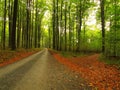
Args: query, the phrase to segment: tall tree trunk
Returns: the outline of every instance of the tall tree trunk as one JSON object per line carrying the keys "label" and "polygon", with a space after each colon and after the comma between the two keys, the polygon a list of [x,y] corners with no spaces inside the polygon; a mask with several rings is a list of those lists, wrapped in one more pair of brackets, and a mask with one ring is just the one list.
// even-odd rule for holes
{"label": "tall tree trunk", "polygon": [[67,51],[67,30],[66,32],[67,28],[67,2],[65,2],[65,33],[64,31],[65,35],[65,51]]}
{"label": "tall tree trunk", "polygon": [[71,51],[71,36],[72,38],[71,33],[71,3],[70,1],[69,10],[69,51]]}
{"label": "tall tree trunk", "polygon": [[75,50],[79,52],[80,50],[81,39],[81,35],[82,23],[82,3],[83,5],[82,1],[80,1],[78,7],[79,12],[78,19],[79,17],[78,21],[79,19],[78,23],[79,22],[78,28],[77,32],[78,30],[77,34],[78,33],[77,37],[78,36],[77,38],[78,40],[77,46],[77,50]]}
{"label": "tall tree trunk", "polygon": [[72,21],[72,33],[73,31],[72,36],[73,37],[72,44],[72,51],[75,51],[75,49],[74,49],[76,45],[75,44],[75,37],[74,32],[75,34],[75,29],[74,24],[75,26],[75,20],[74,22],[75,18],[75,16],[74,14]]}
{"label": "tall tree trunk", "polygon": [[76,50],[77,52],[79,47],[78,42],[78,38],[79,40],[78,35],[79,23],[79,12],[78,14],[79,10],[78,3],[76,6],[76,41],[77,39],[76,46]]}
{"label": "tall tree trunk", "polygon": [[30,9],[30,0],[27,0],[27,16],[26,21],[27,21],[26,34],[26,48],[29,48],[29,27],[30,19],[29,21],[30,17],[30,13],[29,15],[30,11],[29,13]]}
{"label": "tall tree trunk", "polygon": [[37,43],[38,41],[37,37],[39,37],[37,35],[38,31],[37,33],[38,29],[38,0],[36,2],[36,10],[35,23],[35,43],[34,41],[35,45],[34,45],[36,49],[37,47]]}
{"label": "tall tree trunk", "polygon": [[56,3],[57,7],[56,5],[57,9],[57,11],[56,15],[57,13],[56,18],[56,37],[57,35],[56,40],[56,49],[59,50],[59,9],[58,2],[59,4],[58,0],[57,1]]}
{"label": "tall tree trunk", "polygon": [[18,21],[18,25],[17,34],[17,48],[20,48],[21,44],[21,36],[22,30],[21,32],[22,24],[22,15],[21,11],[22,13],[21,6],[19,6]]}
{"label": "tall tree trunk", "polygon": [[86,17],[84,17],[83,28],[84,31],[83,32],[84,37],[83,35],[83,41],[84,49],[83,49],[85,53],[86,51]]}
{"label": "tall tree trunk", "polygon": [[[18,21],[17,28],[18,26],[17,33],[17,48],[19,48],[20,44],[20,12],[18,12]],[[20,6],[19,9],[20,11]]]}
{"label": "tall tree trunk", "polygon": [[55,43],[56,39],[55,41],[55,32],[56,34],[55,29],[55,15],[56,17],[55,12],[56,14],[55,5],[55,0],[53,0],[53,13],[52,17],[53,21],[53,48],[54,50],[56,46]]}
{"label": "tall tree trunk", "polygon": [[5,0],[4,3],[4,19],[3,32],[3,49],[5,49],[6,36],[6,17],[7,9],[6,11],[7,4],[7,0]]}
{"label": "tall tree trunk", "polygon": [[101,13],[101,20],[102,32],[102,52],[105,53],[105,21],[104,8],[104,4],[105,0],[100,0]]}
{"label": "tall tree trunk", "polygon": [[40,42],[41,38],[41,21],[40,19],[38,26],[38,48],[40,48],[41,44]]}
{"label": "tall tree trunk", "polygon": [[[33,47],[33,43],[34,37],[33,39],[34,35],[34,14],[32,14],[31,17],[31,41],[30,39],[31,44],[30,47],[32,48]],[[35,2],[34,4],[35,1],[34,0],[32,1],[33,3],[33,11],[35,8],[34,6]]]}
{"label": "tall tree trunk", "polygon": [[63,19],[63,8],[62,10],[63,6],[63,0],[61,0],[61,8],[60,13],[61,11],[60,20],[60,41],[59,46],[59,50],[62,50],[62,40],[63,36],[62,38],[63,26],[63,21],[62,23]]}
{"label": "tall tree trunk", "polygon": [[13,18],[12,31],[12,40],[11,38],[12,44],[11,49],[14,50],[16,49],[16,27],[17,15],[18,2],[18,0],[14,0],[14,5]]}
{"label": "tall tree trunk", "polygon": [[9,6],[8,11],[9,23],[9,47],[11,47],[11,43],[12,45],[11,41],[12,43],[11,38],[12,33],[11,35],[12,31],[12,13],[13,9],[11,0],[9,0],[8,8]]}
{"label": "tall tree trunk", "polygon": [[117,45],[117,39],[116,41],[117,37],[117,4],[116,0],[114,0],[114,6],[115,4],[114,9],[114,53],[113,53],[116,58],[117,54],[117,51],[116,53],[117,50],[116,51],[117,48],[116,43]]}

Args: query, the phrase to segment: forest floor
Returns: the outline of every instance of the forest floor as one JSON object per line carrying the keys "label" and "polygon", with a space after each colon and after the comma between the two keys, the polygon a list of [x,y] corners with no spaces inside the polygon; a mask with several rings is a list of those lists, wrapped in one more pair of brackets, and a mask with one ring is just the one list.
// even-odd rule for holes
{"label": "forest floor", "polygon": [[[80,77],[84,78],[86,81],[87,82],[88,82],[91,87],[94,87],[99,90],[120,90],[120,72],[119,68],[116,68],[116,67],[112,65],[108,65],[103,62],[102,62],[98,59],[100,59],[100,54],[92,54],[77,56],[73,55],[69,57],[65,57],[67,56],[63,53],[64,54],[61,54],[58,52],[51,51],[51,54],[62,64],[66,66],[72,70],[80,75]],[[38,52],[39,50],[35,49],[37,50],[26,50],[22,49],[24,50],[11,51],[5,50],[7,51],[0,51],[0,67],[5,66],[12,63],[22,59],[23,58],[24,58],[33,54],[34,53]]]}
{"label": "forest floor", "polygon": [[102,62],[99,60],[100,54],[95,54],[83,56],[78,57],[72,56],[74,57],[66,57],[61,54],[57,52],[51,51],[52,55],[61,63],[65,65],[74,71],[80,74],[80,76],[82,76],[89,84],[91,86],[95,87],[99,90],[120,90],[120,70],[114,66],[112,65],[104,64],[106,63]]}
{"label": "forest floor", "polygon": [[29,49],[27,50],[23,49],[19,49],[15,51],[7,50],[0,51],[0,67],[5,66],[12,63],[20,60],[35,53],[39,51],[39,49]]}
{"label": "forest floor", "polygon": [[64,65],[60,63],[52,56],[48,50],[49,49],[44,49],[30,56],[16,62],[11,64],[4,67],[0,67],[0,90],[95,90],[94,87],[90,86],[89,85],[82,77],[80,77],[78,73],[74,72],[70,69]]}

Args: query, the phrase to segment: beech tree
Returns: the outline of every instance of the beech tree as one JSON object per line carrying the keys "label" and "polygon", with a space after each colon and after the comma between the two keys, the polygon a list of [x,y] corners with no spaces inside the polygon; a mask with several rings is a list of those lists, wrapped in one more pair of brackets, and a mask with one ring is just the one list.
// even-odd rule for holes
{"label": "beech tree", "polygon": [[2,36],[3,40],[3,49],[5,49],[6,37],[6,21],[7,9],[7,0],[5,0],[4,3],[4,18],[3,31],[3,38]]}
{"label": "beech tree", "polygon": [[16,24],[17,18],[17,14],[18,10],[17,12],[18,4],[18,0],[14,0],[14,7],[13,14],[13,18],[12,31],[11,35],[12,34],[11,40],[12,42],[11,49],[14,50],[16,49]]}
{"label": "beech tree", "polygon": [[62,51],[91,52],[101,52],[105,54],[103,55],[110,56],[119,57],[120,55],[120,45],[119,47],[120,41],[120,18],[120,14],[119,9],[120,11],[120,5],[119,7],[120,1],[118,0],[51,0],[0,0],[0,11],[1,9],[0,16],[0,40],[1,44],[0,45],[0,49],[4,49],[11,48],[12,50],[16,50],[18,48],[23,48],[27,49],[32,48],[38,48],[47,47]]}
{"label": "beech tree", "polygon": [[105,53],[105,15],[104,12],[105,14],[104,10],[104,6],[105,0],[100,0],[101,13],[101,20],[102,32],[102,52]]}

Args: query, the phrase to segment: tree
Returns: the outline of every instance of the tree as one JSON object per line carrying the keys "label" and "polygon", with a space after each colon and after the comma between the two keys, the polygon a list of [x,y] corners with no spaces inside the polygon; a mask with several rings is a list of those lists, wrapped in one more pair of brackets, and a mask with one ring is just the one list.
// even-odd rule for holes
{"label": "tree", "polygon": [[18,10],[17,12],[18,4],[18,0],[14,0],[14,5],[13,18],[12,31],[12,36],[11,40],[12,42],[11,49],[14,50],[16,49],[16,24],[17,18],[17,14]]}
{"label": "tree", "polygon": [[13,6],[11,0],[9,0],[8,7],[8,12],[9,24],[9,46],[8,44],[9,48],[11,48],[12,42],[11,38],[12,32],[12,19],[13,15],[12,10],[13,12]]}
{"label": "tree", "polygon": [[52,17],[53,29],[53,48],[54,50],[56,46],[55,42],[56,44],[55,40],[56,42],[55,37],[56,39],[55,34],[56,32],[55,31],[56,27],[55,29],[55,20],[56,14],[55,16],[56,13],[55,4],[56,6],[55,1],[56,0],[53,0],[53,12]]}
{"label": "tree", "polygon": [[105,53],[105,20],[104,7],[105,0],[100,0],[101,13],[101,20],[102,32],[102,52]]}
{"label": "tree", "polygon": [[66,32],[67,28],[67,2],[65,0],[65,12],[64,10],[65,16],[65,32],[64,30],[65,36],[65,48],[64,48],[66,52],[67,48],[67,30]]}
{"label": "tree", "polygon": [[62,44],[63,36],[62,38],[63,33],[62,35],[63,31],[63,0],[61,0],[60,5],[60,39],[59,50],[62,50]]}
{"label": "tree", "polygon": [[7,0],[5,0],[4,3],[4,19],[3,32],[3,49],[5,49],[6,36],[6,17],[7,9],[6,11],[7,4]]}
{"label": "tree", "polygon": [[57,11],[56,16],[56,49],[59,50],[59,0],[57,0],[56,5],[57,10],[56,13]]}
{"label": "tree", "polygon": [[69,51],[71,51],[71,36],[72,38],[71,31],[71,24],[72,26],[71,21],[71,3],[70,1],[69,8]]}

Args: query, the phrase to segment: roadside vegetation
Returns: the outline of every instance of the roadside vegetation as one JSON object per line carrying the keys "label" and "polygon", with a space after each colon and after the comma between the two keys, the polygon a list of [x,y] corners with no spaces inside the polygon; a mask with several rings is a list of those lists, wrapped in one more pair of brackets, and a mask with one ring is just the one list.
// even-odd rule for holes
{"label": "roadside vegetation", "polygon": [[26,49],[28,50],[24,49],[18,49],[15,51],[8,50],[0,51],[0,67],[3,66],[5,66],[12,63],[22,59],[35,53],[41,50],[39,49]]}

